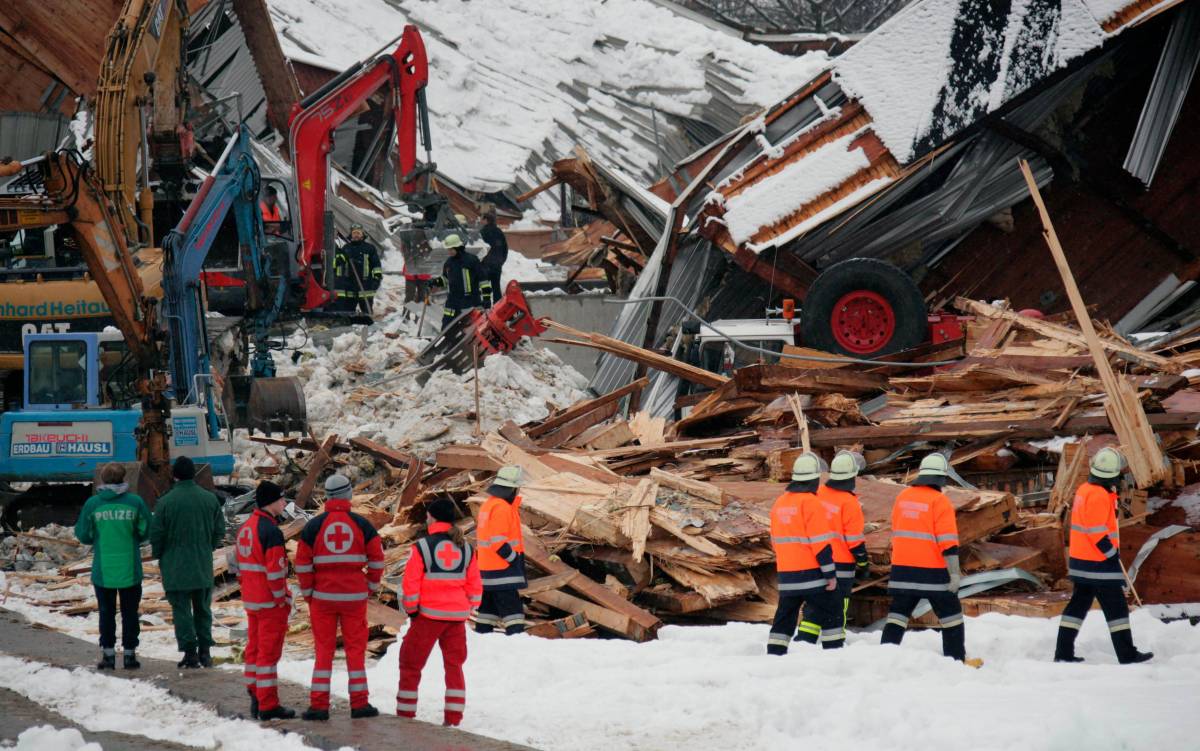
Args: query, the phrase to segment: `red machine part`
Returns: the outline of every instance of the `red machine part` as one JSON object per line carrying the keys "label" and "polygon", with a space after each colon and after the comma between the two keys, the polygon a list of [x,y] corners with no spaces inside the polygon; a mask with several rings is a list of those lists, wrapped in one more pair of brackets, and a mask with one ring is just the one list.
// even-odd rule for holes
{"label": "red machine part", "polygon": [[938,344],[949,341],[965,338],[964,322],[971,318],[949,314],[930,314],[928,318],[929,328],[929,341],[933,344]]}
{"label": "red machine part", "polygon": [[893,337],[896,326],[896,315],[891,304],[881,295],[869,290],[861,289],[849,292],[840,298],[833,307],[831,326],[833,336],[840,346],[855,354],[868,354],[878,350]]}
{"label": "red machine part", "polygon": [[535,337],[547,330],[540,320],[534,317],[517,281],[510,281],[506,287],[504,296],[485,312],[471,311],[474,318],[474,337],[481,349],[490,354],[509,351],[514,348],[523,336]]}
{"label": "red machine part", "polygon": [[[395,51],[350,68],[295,107],[290,120],[289,137],[297,200],[300,276],[305,291],[302,309],[309,310],[323,306],[332,298],[313,273],[313,266],[324,261],[326,222],[325,213],[329,180],[329,158],[334,130],[352,115],[381,87],[390,84],[398,147],[397,179],[412,175],[416,166],[420,92],[428,82],[428,62],[423,40],[416,26],[406,25]],[[402,194],[417,190],[414,177],[400,186]]]}

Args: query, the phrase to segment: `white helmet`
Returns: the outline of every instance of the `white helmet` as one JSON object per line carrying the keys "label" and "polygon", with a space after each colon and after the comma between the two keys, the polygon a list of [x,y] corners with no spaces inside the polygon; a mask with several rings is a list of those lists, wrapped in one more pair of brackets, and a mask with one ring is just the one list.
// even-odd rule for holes
{"label": "white helmet", "polygon": [[1125,465],[1124,457],[1115,449],[1108,446],[1099,450],[1090,462],[1090,472],[1097,477],[1107,479],[1115,478],[1120,475]]}
{"label": "white helmet", "polygon": [[791,479],[794,481],[808,481],[819,479],[821,470],[821,463],[819,457],[815,454],[811,452],[804,452],[796,458],[793,464]]}
{"label": "white helmet", "polygon": [[918,475],[948,477],[950,473],[950,465],[948,460],[944,454],[938,452],[934,452],[925,456],[920,463],[918,473]]}
{"label": "white helmet", "polygon": [[856,477],[859,472],[865,468],[865,461],[860,454],[847,450],[842,450],[837,453],[830,464],[829,480],[846,480]]}

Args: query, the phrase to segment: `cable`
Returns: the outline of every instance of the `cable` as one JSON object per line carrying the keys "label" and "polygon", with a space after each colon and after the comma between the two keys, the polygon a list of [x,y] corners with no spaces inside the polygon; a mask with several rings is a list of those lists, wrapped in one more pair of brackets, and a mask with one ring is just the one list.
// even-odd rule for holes
{"label": "cable", "polygon": [[782,353],[740,342],[718,329],[677,298],[669,295],[662,295],[617,300],[605,299],[604,303],[615,304],[628,304],[642,302],[667,301],[677,304],[690,316],[734,346],[748,351],[783,358],[809,361],[851,364],[860,364],[899,367],[925,368],[957,364],[958,360],[919,362],[911,362],[880,360],[861,358],[832,356],[828,357]]}

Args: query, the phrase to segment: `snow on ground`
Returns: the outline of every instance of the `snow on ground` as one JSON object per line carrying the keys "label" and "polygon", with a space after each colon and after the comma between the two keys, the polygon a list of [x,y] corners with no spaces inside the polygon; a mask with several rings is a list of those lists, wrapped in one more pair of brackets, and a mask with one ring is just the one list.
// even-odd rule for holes
{"label": "snow on ground", "polygon": [[[681,16],[648,0],[282,0],[268,0],[271,15],[285,53],[293,59],[340,71],[399,36],[406,22],[421,28],[430,63],[429,107],[439,170],[469,189],[490,192],[512,185],[515,175],[534,185],[549,177],[548,164],[581,144],[599,161],[611,163],[648,182],[657,178],[659,159],[650,105],[662,112],[702,119],[716,89],[731,97],[743,114],[774,102],[804,84],[828,64],[824,52],[793,58]],[[712,59],[730,71],[727,75],[710,69]],[[628,103],[636,104],[636,117],[624,109]],[[546,207],[557,207],[547,194]]]}
{"label": "snow on ground", "polygon": [[56,728],[50,725],[42,725],[29,728],[21,733],[13,746],[0,746],[0,748],[11,748],[17,751],[104,751],[99,743],[88,743],[77,729],[71,728]]}
{"label": "snow on ground", "polygon": [[553,273],[561,268],[536,259],[531,259],[510,248],[503,270],[501,282],[503,286],[513,280],[520,282],[541,282],[552,281],[560,277]]}
{"label": "snow on ground", "polygon": [[1186,524],[1195,527],[1200,527],[1200,484],[1193,484],[1183,488],[1179,496],[1173,499],[1155,498],[1149,498],[1146,509],[1152,513],[1166,507],[1172,506],[1183,509],[1186,515]]}
{"label": "snow on ground", "polygon": [[[147,682],[105,675],[81,668],[69,670],[0,654],[0,687],[10,689],[92,731],[118,732],[205,749],[220,749],[224,751],[300,751],[311,748],[298,735],[281,733],[261,726],[256,722],[224,719],[204,705],[175,698],[166,690]],[[48,747],[38,745],[39,751]]]}
{"label": "snow on ground", "polygon": [[[978,751],[1112,749],[1154,748],[1159,751],[1193,749],[1200,730],[1195,702],[1200,693],[1200,629],[1182,621],[1162,623],[1143,610],[1131,615],[1137,646],[1157,653],[1151,664],[1117,666],[1103,618],[1097,610],[1086,619],[1077,647],[1086,664],[1062,665],[1051,662],[1058,621],[991,614],[966,620],[968,653],[985,659],[985,667],[975,671],[940,656],[940,635],[934,631],[910,632],[900,648],[879,646],[879,633],[851,633],[848,646],[840,652],[797,646],[781,660],[764,655],[768,625],[663,627],[657,641],[641,644],[616,640],[544,640],[528,636],[468,635],[466,731],[555,751],[606,751],[613,748],[665,751],[717,748],[793,751],[801,744],[812,749],[886,749],[897,751],[968,747]],[[368,669],[373,703],[386,713],[393,710],[398,677],[398,646],[393,646],[382,660]],[[420,693],[419,719],[440,723],[443,673],[436,653],[426,667]],[[294,681],[308,681],[312,661],[283,662],[279,674]],[[346,696],[346,678],[340,662],[335,666],[334,692]]]}

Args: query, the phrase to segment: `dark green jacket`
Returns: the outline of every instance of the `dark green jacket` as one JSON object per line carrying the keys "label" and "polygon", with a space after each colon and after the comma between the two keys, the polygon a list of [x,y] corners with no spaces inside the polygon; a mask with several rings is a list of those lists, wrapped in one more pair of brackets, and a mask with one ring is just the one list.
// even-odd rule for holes
{"label": "dark green jacket", "polygon": [[213,551],[221,546],[226,530],[224,517],[217,496],[200,487],[192,480],[176,481],[173,488],[160,498],[156,506],[150,532],[153,556],[159,559],[165,592],[204,589],[213,587]]}
{"label": "dark green jacket", "polygon": [[94,546],[91,578],[94,585],[106,588],[123,588],[139,584],[143,577],[139,545],[148,538],[151,516],[148,506],[138,495],[125,492],[126,485],[102,487],[98,494],[88,499],[75,526],[75,535],[81,543]]}

